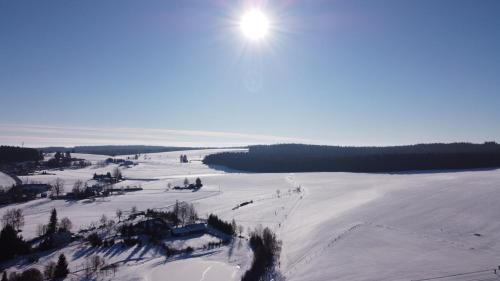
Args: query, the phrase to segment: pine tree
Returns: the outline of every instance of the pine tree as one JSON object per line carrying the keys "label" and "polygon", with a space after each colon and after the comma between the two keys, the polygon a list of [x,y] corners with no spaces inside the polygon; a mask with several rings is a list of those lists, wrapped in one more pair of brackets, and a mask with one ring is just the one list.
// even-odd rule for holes
{"label": "pine tree", "polygon": [[234,219],[234,217],[231,223],[231,225],[232,231],[231,229],[232,234],[236,234],[236,230],[237,226],[236,221]]}
{"label": "pine tree", "polygon": [[68,264],[66,260],[66,258],[64,254],[61,254],[58,259],[54,272],[54,277],[57,278],[63,278],[67,276],[69,272],[68,268]]}
{"label": "pine tree", "polygon": [[197,179],[196,177],[195,184],[197,188],[201,188],[203,186],[200,178],[198,177]]}
{"label": "pine tree", "polygon": [[178,223],[179,219],[179,215],[180,209],[179,202],[180,201],[176,200],[176,203],[175,203],[173,212],[176,218],[176,224]]}
{"label": "pine tree", "polygon": [[1,281],[8,281],[7,274],[5,270],[2,275],[2,277]]}
{"label": "pine tree", "polygon": [[50,218],[47,230],[47,234],[53,234],[56,232],[57,228],[57,223],[58,221],[57,216],[57,212],[55,208],[53,209],[52,209]]}

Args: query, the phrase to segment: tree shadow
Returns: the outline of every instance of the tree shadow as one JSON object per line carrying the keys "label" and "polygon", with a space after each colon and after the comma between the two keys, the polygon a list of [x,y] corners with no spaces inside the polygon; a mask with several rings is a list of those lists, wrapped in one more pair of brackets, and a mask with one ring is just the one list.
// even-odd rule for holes
{"label": "tree shadow", "polygon": [[452,173],[473,172],[489,171],[500,170],[500,168],[496,167],[492,167],[488,168],[484,168],[464,169],[452,169],[432,170],[419,170],[407,171],[393,172],[381,173],[379,174],[400,175],[405,175],[426,174],[431,174]]}
{"label": "tree shadow", "polygon": [[227,173],[239,173],[250,174],[254,174],[254,172],[252,172],[230,168],[226,166],[213,164],[206,164],[209,168],[217,171],[221,171]]}

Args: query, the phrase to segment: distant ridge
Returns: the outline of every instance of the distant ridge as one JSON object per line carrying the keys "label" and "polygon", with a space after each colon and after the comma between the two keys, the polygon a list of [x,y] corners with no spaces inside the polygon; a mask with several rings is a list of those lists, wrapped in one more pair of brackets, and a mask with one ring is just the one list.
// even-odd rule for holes
{"label": "distant ridge", "polygon": [[224,152],[206,156],[203,162],[208,165],[224,166],[233,169],[251,172],[389,172],[462,169],[493,168],[500,167],[500,145],[495,142],[486,142],[482,144],[462,143],[447,143],[422,144],[399,146],[374,147],[325,146],[317,145],[290,144],[262,145],[250,146],[248,152]]}

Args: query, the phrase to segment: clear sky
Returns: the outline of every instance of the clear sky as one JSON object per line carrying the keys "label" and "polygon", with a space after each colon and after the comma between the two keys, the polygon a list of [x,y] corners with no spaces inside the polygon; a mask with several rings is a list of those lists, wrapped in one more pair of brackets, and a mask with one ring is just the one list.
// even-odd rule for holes
{"label": "clear sky", "polygon": [[[59,0],[0,0],[0,143],[18,144],[24,140],[31,145],[124,143],[125,134],[115,138],[112,133],[135,132],[129,143],[160,144],[227,144],[262,142],[305,142],[331,144],[378,145],[436,142],[500,140],[500,1],[496,0],[301,0],[252,1],[206,0]],[[267,36],[259,41],[251,41],[242,34],[238,21],[249,8],[259,8],[267,17],[271,26]],[[82,130],[90,130],[82,142]],[[144,131],[151,139],[140,139]],[[164,138],[154,136],[159,131]]]}

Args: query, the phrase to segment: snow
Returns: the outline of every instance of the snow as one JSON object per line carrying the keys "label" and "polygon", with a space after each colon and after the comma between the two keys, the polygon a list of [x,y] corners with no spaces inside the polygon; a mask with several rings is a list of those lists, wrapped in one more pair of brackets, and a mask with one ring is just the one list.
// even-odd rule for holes
{"label": "snow", "polygon": [[151,273],[146,276],[145,280],[150,281],[159,281],[163,280],[167,277],[172,280],[201,281],[220,281],[222,276],[225,280],[238,280],[239,275],[238,274],[239,268],[236,266],[231,266],[221,262],[213,261],[207,261],[197,258],[192,259],[176,261],[169,263],[162,267],[154,267]]}
{"label": "snow", "polygon": [[11,188],[15,183],[14,179],[13,179],[8,175],[2,172],[0,172],[0,190],[6,190]]}
{"label": "snow", "polygon": [[191,247],[195,249],[201,248],[211,242],[212,242],[216,243],[222,241],[218,238],[208,234],[204,234],[204,235],[197,237],[173,237],[165,241],[164,240],[164,244],[174,248],[177,249],[183,249],[189,247]]}
{"label": "snow", "polygon": [[[140,210],[148,208],[169,208],[176,200],[192,202],[202,217],[212,212],[226,220],[234,219],[246,229],[260,225],[272,228],[283,242],[279,269],[286,280],[296,281],[315,280],[412,280],[496,268],[500,259],[500,203],[500,170],[423,173],[381,174],[326,173],[265,174],[228,172],[222,169],[213,169],[201,163],[202,156],[222,150],[199,150],[194,151],[157,153],[142,155],[131,168],[122,168],[122,173],[128,179],[119,185],[140,185],[144,190],[94,200],[70,201],[42,199],[0,208],[0,215],[12,207],[23,209],[26,223],[22,235],[27,238],[35,237],[37,225],[48,221],[50,208],[56,208],[60,217],[70,217],[76,230],[98,220],[103,214],[116,220],[115,211],[120,208],[126,212],[135,206]],[[177,247],[197,248],[191,255],[169,260],[154,247],[141,246],[123,249],[117,247],[100,253],[111,262],[123,263],[113,280],[162,280],[166,275],[171,280],[238,280],[251,263],[252,253],[245,239],[236,239],[231,245],[211,250],[197,249],[206,243],[218,241],[213,236],[205,235],[167,242]],[[56,175],[39,175],[23,177],[23,181],[51,182],[59,177],[65,181],[67,192],[77,179],[89,180],[93,174],[111,171],[116,165],[98,168],[93,166],[75,170],[49,171]],[[80,244],[75,244],[61,251],[71,256],[70,267],[77,268],[90,253]],[[198,176],[202,179],[204,186],[198,192],[167,190],[167,184],[179,185],[186,176],[192,182]],[[107,156],[79,155],[78,157],[97,162]],[[191,163],[179,163],[179,154],[187,154]],[[479,273],[483,279],[494,278],[492,271]],[[61,250],[41,259],[40,264],[57,256]],[[238,205],[251,199],[252,203],[233,210]],[[294,192],[299,185],[302,191]]]}
{"label": "snow", "polygon": [[[87,154],[83,153],[71,153],[71,157],[74,158],[80,159],[84,159],[91,162],[95,164],[96,162],[103,161],[109,158],[113,158],[113,157],[106,155]],[[47,160],[49,156],[48,154],[47,158]],[[119,157],[114,157],[117,158],[121,158]],[[49,155],[52,156],[52,155],[53,154]]]}

